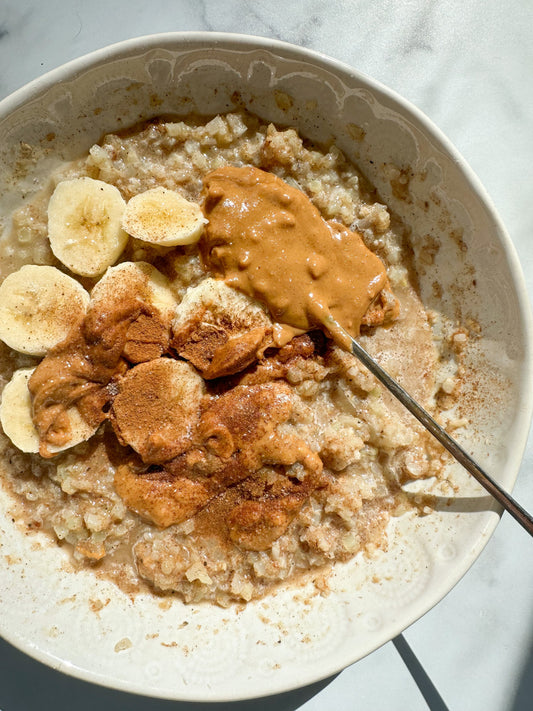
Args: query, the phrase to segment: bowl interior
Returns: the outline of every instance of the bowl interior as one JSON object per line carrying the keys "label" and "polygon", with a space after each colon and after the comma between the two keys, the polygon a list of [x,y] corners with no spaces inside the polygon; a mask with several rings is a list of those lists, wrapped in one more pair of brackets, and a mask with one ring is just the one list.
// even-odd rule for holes
{"label": "bowl interior", "polygon": [[[502,485],[510,489],[517,474],[531,414],[528,305],[521,273],[512,247],[481,186],[449,143],[420,113],[387,90],[343,65],[308,51],[260,38],[193,33],[141,38],[116,45],[66,65],[25,87],[0,104],[0,129],[4,139],[0,148],[0,214],[5,216],[26,197],[40,188],[53,168],[86,152],[103,134],[158,115],[214,114],[242,107],[280,125],[296,126],[303,136],[319,143],[335,142],[376,187],[381,199],[408,225],[424,303],[458,319],[479,334],[468,346],[463,404],[471,424],[458,437]],[[22,537],[7,514],[7,496],[0,491],[0,633],[15,645],[52,666],[88,680],[149,695],[192,700],[225,700],[270,694],[325,678],[389,640],[441,599],[473,563],[498,521],[498,508],[458,466],[449,471],[459,488],[457,498],[425,518],[393,520],[390,549],[372,561],[359,558],[336,569],[329,596],[311,596],[302,610],[303,593],[280,592],[243,610],[169,604],[148,596],[132,601],[111,585],[83,573],[75,575],[63,570],[64,552],[34,537]],[[376,573],[387,582],[378,587],[370,581]],[[432,244],[440,246],[434,258],[427,259]]]}

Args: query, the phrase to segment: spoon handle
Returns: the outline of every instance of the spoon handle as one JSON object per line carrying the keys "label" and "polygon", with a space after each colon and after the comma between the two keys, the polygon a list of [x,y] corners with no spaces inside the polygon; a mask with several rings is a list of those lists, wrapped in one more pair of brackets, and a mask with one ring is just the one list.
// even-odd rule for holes
{"label": "spoon handle", "polygon": [[339,324],[335,324],[337,328],[344,331],[342,340],[345,344],[349,339],[352,354],[358,358],[368,369],[454,457],[493,497],[496,501],[518,521],[529,534],[533,536],[533,517],[518,502],[499,486],[449,434],[374,360],[361,345],[341,328]]}

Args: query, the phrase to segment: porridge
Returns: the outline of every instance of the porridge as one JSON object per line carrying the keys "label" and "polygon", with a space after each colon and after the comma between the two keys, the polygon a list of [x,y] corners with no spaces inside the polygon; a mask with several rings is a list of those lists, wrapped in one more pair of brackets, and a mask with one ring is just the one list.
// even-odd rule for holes
{"label": "porridge", "polygon": [[0,289],[1,378],[3,383],[1,453],[3,482],[13,494],[13,515],[29,530],[42,529],[70,548],[74,565],[92,567],[130,591],[143,588],[180,595],[187,603],[205,600],[223,605],[259,597],[279,585],[316,573],[318,581],[329,565],[385,546],[388,518],[415,508],[402,486],[411,481],[440,475],[445,457],[431,439],[331,335],[326,319],[333,317],[385,365],[427,409],[438,415],[453,400],[454,381],[443,368],[427,314],[417,295],[415,275],[401,228],[358,173],[334,146],[325,151],[306,144],[293,129],[279,129],[245,113],[233,113],[206,121],[158,119],[119,134],[109,134],[84,157],[54,175],[48,190],[16,213],[0,244],[3,283]]}

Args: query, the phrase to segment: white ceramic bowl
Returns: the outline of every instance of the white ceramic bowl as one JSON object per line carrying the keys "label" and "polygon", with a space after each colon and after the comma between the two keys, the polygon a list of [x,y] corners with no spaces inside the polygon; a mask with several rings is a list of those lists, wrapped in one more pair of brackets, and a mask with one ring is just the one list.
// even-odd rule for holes
{"label": "white ceramic bowl", "polygon": [[[0,214],[5,215],[38,186],[52,168],[85,152],[103,134],[157,114],[217,113],[241,104],[268,120],[296,126],[305,137],[321,142],[333,139],[377,187],[382,198],[413,229],[415,254],[420,253],[420,236],[431,235],[442,244],[434,264],[421,269],[421,289],[425,304],[478,322],[482,336],[471,341],[468,353],[469,383],[464,399],[471,402],[471,424],[459,437],[501,484],[511,490],[519,467],[531,414],[530,316],[521,271],[512,246],[481,185],[454,148],[420,112],[392,92],[349,67],[315,53],[275,41],[243,36],[204,33],[184,33],[145,37],[120,43],[72,62],[27,85],[0,103]],[[183,700],[230,700],[281,692],[329,676],[388,641],[437,603],[470,567],[498,523],[498,507],[456,466],[451,473],[459,487],[455,501],[423,519],[406,517],[392,521],[389,550],[370,562],[360,557],[336,569],[329,597],[313,596],[311,605],[303,605],[289,590],[247,606],[244,610],[184,605],[176,600],[165,610],[157,599],[145,595],[133,602],[112,585],[95,579],[88,573],[72,574],[62,569],[65,553],[51,544],[35,550],[35,536],[23,537],[6,514],[9,499],[0,491],[0,634],[17,647],[54,668],[96,683],[143,694]],[[409,201],[399,199],[391,187],[389,166],[404,169],[409,176]],[[22,143],[42,148],[41,161],[22,172],[15,168]],[[432,284],[440,282],[444,296],[438,300]],[[374,573],[382,582],[372,583]]]}

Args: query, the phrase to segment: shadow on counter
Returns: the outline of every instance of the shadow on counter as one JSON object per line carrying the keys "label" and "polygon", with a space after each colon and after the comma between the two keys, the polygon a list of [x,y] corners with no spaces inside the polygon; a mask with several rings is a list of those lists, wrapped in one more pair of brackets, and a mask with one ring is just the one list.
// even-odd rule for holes
{"label": "shadow on counter", "polygon": [[120,711],[196,711],[295,711],[334,680],[335,676],[296,690],[261,699],[237,702],[217,703],[180,702],[156,699],[129,694],[84,682],[54,670],[22,653],[4,640],[0,639],[0,711],[31,711],[38,709],[42,711],[70,711],[74,708],[78,711],[94,711],[94,709]]}
{"label": "shadow on counter", "polygon": [[509,706],[509,711],[530,711],[533,707],[533,635],[530,645],[529,654],[524,664],[516,690],[512,705]]}

